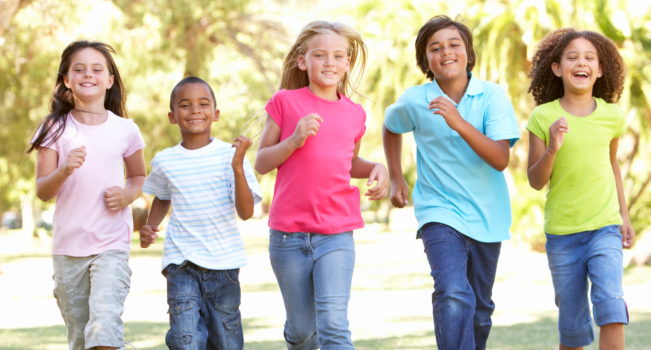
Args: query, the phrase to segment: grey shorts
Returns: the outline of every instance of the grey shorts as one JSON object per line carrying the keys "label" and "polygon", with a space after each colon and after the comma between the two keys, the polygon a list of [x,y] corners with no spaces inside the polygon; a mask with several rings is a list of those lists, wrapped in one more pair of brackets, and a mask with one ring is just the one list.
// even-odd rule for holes
{"label": "grey shorts", "polygon": [[99,346],[124,348],[124,325],[121,318],[124,308],[124,302],[129,292],[131,271],[128,265],[129,254],[119,250],[111,250],[100,254],[87,257],[75,257],[60,255],[53,256],[54,273],[53,278],[55,283],[54,296],[66,324],[69,349],[74,350],[83,350]]}

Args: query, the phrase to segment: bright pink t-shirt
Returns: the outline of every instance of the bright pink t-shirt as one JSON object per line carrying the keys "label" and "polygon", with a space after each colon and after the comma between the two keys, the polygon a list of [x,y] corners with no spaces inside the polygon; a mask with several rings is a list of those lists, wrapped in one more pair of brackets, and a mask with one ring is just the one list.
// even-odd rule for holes
{"label": "bright pink t-shirt", "polygon": [[355,145],[365,133],[366,114],[363,108],[341,94],[339,101],[330,101],[317,97],[307,87],[295,90],[280,90],[268,102],[265,109],[270,116],[281,128],[281,142],[292,135],[299,120],[309,114],[316,113],[323,119],[317,135],[307,139],[304,146],[296,150],[283,164],[279,166],[269,218],[269,226],[273,229],[288,232],[299,232],[329,234],[340,233],[363,227],[364,223],[361,216],[359,188],[350,185],[350,173]]}
{"label": "bright pink t-shirt", "polygon": [[139,128],[132,120],[119,117],[108,110],[108,119],[102,125],[86,125],[78,122],[68,113],[64,134],[56,142],[47,146],[48,141],[43,145],[58,152],[58,166],[65,163],[71,150],[85,146],[86,154],[85,162],[65,181],[57,195],[54,217],[54,233],[52,249],[53,255],[64,255],[82,257],[98,254],[115,249],[129,252],[133,225],[131,210],[127,207],[119,211],[110,211],[104,200],[104,193],[109,187],[118,186],[124,188],[125,184],[124,158],[145,147]]}

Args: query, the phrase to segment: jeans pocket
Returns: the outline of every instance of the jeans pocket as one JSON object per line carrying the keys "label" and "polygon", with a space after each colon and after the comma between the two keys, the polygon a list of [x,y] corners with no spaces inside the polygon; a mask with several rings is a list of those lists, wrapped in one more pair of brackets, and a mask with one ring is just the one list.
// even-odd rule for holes
{"label": "jeans pocket", "polygon": [[241,320],[240,312],[239,311],[234,315],[229,317],[224,320],[224,324],[226,336],[226,341],[228,345],[227,350],[241,350],[243,347],[243,338]]}
{"label": "jeans pocket", "polygon": [[234,284],[239,284],[239,273],[240,269],[239,268],[235,269],[225,270],[225,274],[229,281]]}
{"label": "jeans pocket", "polygon": [[192,341],[192,335],[195,322],[192,309],[193,307],[193,300],[174,300],[169,302],[170,329],[167,334],[165,339],[168,346],[171,350],[175,346],[190,344]]}
{"label": "jeans pocket", "polygon": [[286,235],[283,232],[275,230],[270,230],[270,237],[269,235],[270,245],[271,245],[275,247],[280,247],[284,245]]}
{"label": "jeans pocket", "polygon": [[239,282],[234,282],[229,274],[231,270],[227,270],[220,274],[221,277],[218,282],[219,284],[219,292],[215,298],[215,308],[227,313],[231,313],[238,310],[241,302],[241,291]]}

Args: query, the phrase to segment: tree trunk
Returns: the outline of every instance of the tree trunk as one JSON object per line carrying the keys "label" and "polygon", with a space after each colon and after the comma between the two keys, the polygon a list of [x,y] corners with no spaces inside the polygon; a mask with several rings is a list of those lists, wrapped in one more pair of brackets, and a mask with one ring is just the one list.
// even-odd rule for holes
{"label": "tree trunk", "polygon": [[26,5],[30,0],[0,0],[0,46],[4,40],[2,40],[4,33],[8,29],[13,18],[20,8]]}

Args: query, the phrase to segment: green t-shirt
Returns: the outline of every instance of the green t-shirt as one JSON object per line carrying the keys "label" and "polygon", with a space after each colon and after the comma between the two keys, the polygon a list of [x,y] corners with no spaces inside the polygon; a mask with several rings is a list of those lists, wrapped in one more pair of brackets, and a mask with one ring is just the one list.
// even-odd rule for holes
{"label": "green t-shirt", "polygon": [[610,104],[596,97],[596,110],[586,117],[576,117],[565,111],[557,100],[539,106],[532,112],[526,128],[549,145],[549,127],[560,118],[565,117],[570,131],[565,134],[563,143],[555,158],[550,179],[550,185],[545,206],[545,214],[544,231],[550,234],[562,235],[597,229],[610,225],[622,224],[615,180],[610,159],[610,142],[625,133],[625,115],[616,104]]}

